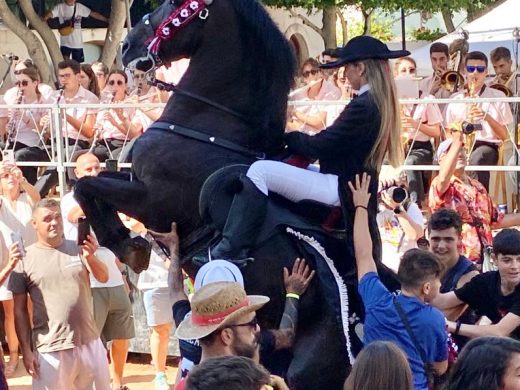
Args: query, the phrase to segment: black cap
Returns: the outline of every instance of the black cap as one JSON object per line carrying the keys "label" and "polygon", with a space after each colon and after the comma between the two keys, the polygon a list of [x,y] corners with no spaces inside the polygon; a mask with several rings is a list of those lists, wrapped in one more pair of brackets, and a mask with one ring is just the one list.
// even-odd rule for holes
{"label": "black cap", "polygon": [[404,57],[410,55],[410,52],[406,50],[391,50],[381,41],[372,37],[363,35],[353,38],[342,48],[338,48],[336,52],[338,60],[336,61],[320,65],[321,68],[334,68],[342,66],[345,64],[368,59],[390,59]]}

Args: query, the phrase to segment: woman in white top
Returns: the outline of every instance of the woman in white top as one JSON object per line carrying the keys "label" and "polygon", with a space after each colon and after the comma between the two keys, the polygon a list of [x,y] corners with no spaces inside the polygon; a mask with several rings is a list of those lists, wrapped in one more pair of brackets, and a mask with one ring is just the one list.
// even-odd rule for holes
{"label": "woman in white top", "polygon": [[[6,103],[14,106],[9,111],[9,120],[5,126],[0,127],[0,133],[6,134],[6,149],[13,150],[16,161],[50,161],[50,155],[44,146],[48,136],[49,128],[41,119],[47,114],[47,110],[34,108],[28,109],[17,108],[17,104],[41,104],[45,103],[46,99],[40,92],[39,85],[40,85],[38,72],[36,68],[32,67],[27,67],[17,71],[15,76],[16,80],[16,93],[4,96]],[[23,176],[32,184],[36,183],[37,177],[37,167],[22,167]]]}
{"label": "woman in white top", "polygon": [[[125,108],[110,108],[100,110],[97,115],[95,126],[97,140],[92,151],[98,158],[102,162],[108,159],[118,159],[124,146],[131,140],[142,133],[142,126],[132,121],[136,110]],[[127,92],[126,94],[128,78],[125,72],[120,70],[114,70],[109,73],[106,86],[102,93],[101,100],[107,103],[121,103],[127,98]]]}
{"label": "woman in white top", "polygon": [[[36,242],[36,233],[30,223],[32,214],[32,208],[34,204],[40,200],[39,192],[24,178],[20,169],[14,165],[5,164],[0,163],[0,183],[2,194],[0,197],[0,231],[3,237],[4,245],[9,248],[13,243],[11,237],[12,233],[18,233],[23,239],[25,247]],[[4,320],[4,325],[7,340],[10,352],[10,361],[5,370],[6,376],[13,374],[16,369],[18,361],[18,341],[15,330],[14,323],[14,307],[12,293],[6,288],[9,278],[8,276],[0,286],[0,300],[2,302],[5,315]],[[2,257],[2,262],[0,268],[0,275],[8,271],[10,266],[7,262],[7,257]]]}
{"label": "woman in white top", "polygon": [[[291,96],[291,100],[299,101],[304,100],[338,100],[341,96],[341,91],[335,84],[332,78],[325,79],[321,69],[319,68],[320,64],[314,58],[309,58],[303,64],[301,70],[301,74],[306,85],[303,89]],[[314,105],[310,105],[294,107],[289,109],[288,121],[286,127],[286,131],[301,131],[310,134],[315,134],[327,127],[327,107]]]}

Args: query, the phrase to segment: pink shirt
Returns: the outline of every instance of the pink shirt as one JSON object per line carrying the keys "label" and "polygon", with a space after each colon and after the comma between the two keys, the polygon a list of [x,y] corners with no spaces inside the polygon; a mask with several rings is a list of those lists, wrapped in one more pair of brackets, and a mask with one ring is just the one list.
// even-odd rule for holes
{"label": "pink shirt", "polygon": [[[406,115],[411,115],[413,111],[413,119],[421,123],[425,123],[429,125],[434,125],[443,123],[443,118],[438,105],[434,103],[428,104],[403,104],[403,110]],[[408,139],[412,140],[415,136],[415,140],[421,142],[429,141],[430,137],[422,132],[416,128],[414,129],[406,129],[408,133]],[[432,95],[427,95],[422,97],[428,99],[435,97]],[[412,110],[416,105],[415,111]]]}
{"label": "pink shirt", "polygon": [[[478,103],[478,105],[486,115],[490,116],[501,124],[506,126],[512,123],[513,119],[509,104],[505,102],[493,103],[484,102],[486,103]],[[448,128],[453,123],[459,121],[467,120],[469,110],[471,103],[451,103],[447,105],[445,115],[445,123]],[[476,132],[476,140],[499,144],[498,143],[502,142],[493,132],[488,122],[484,120],[481,123],[484,130]],[[492,88],[486,87],[480,96],[484,98],[487,97],[495,98],[500,97],[505,97],[504,93]],[[451,98],[456,99],[460,99],[466,97],[466,92],[462,91],[452,95]]]}
{"label": "pink shirt", "polygon": [[[317,95],[314,99],[310,99],[307,94],[308,90],[306,89],[292,96],[291,100],[296,101],[303,101],[338,100],[341,96],[341,90],[336,86],[332,80],[327,80],[323,79],[322,85]],[[295,107],[295,110],[308,115],[315,115],[321,112],[329,112],[326,106],[307,105],[305,106],[299,106]],[[317,131],[314,127],[304,124],[300,130],[307,131]],[[322,128],[325,128],[329,122],[328,117],[324,122]]]}
{"label": "pink shirt", "polygon": [[[50,112],[48,109],[16,109],[21,111],[19,118],[14,125],[14,128],[16,132],[16,142],[18,142],[28,146],[38,146],[40,142],[40,137],[38,134],[38,129],[41,118]],[[9,96],[5,96],[6,103],[15,105],[17,101],[17,95],[10,94]],[[40,104],[46,102],[42,96],[40,98],[32,102],[27,102],[23,97],[21,103],[22,104]]]}
{"label": "pink shirt", "polygon": [[[55,103],[60,99],[59,104],[98,104],[99,100],[97,96],[92,93],[81,86],[80,86],[78,91],[74,97],[70,98],[63,96],[59,99],[60,91],[55,91],[49,99],[50,103]],[[66,108],[66,114],[79,120],[84,123],[87,115],[96,114],[98,110],[94,108],[77,107],[79,108]],[[63,136],[74,139],[78,139],[88,141],[89,139],[82,134],[81,127],[79,132],[65,120],[62,127]]]}
{"label": "pink shirt", "polygon": [[[102,137],[106,139],[118,139],[120,140],[131,139],[129,135],[127,139],[126,133],[124,133],[109,120],[105,119],[105,115],[111,115],[117,121],[119,121],[117,115],[113,112],[107,114],[105,109],[101,109],[97,114],[95,128],[101,130]],[[124,118],[131,122],[133,117],[135,113],[135,109],[131,108],[122,108],[122,114]],[[124,123],[119,125],[125,127]],[[129,131],[129,128],[124,130]]]}

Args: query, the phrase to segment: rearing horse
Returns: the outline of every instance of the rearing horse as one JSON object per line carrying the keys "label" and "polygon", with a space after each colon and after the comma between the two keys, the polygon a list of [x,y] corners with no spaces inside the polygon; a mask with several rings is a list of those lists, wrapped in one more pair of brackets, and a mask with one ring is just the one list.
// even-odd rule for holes
{"label": "rearing horse", "polygon": [[[205,226],[199,213],[199,194],[207,178],[222,167],[237,164],[249,164],[260,156],[275,156],[283,152],[283,136],[288,96],[295,69],[295,61],[289,44],[262,6],[255,0],[169,0],[135,26],[124,42],[123,59],[125,65],[150,72],[159,62],[167,64],[181,58],[190,57],[190,65],[169,101],[159,121],[151,126],[135,143],[132,152],[132,174],[105,173],[97,177],[84,177],[76,184],[75,195],[92,225],[101,245],[111,248],[124,262],[132,243],[116,212],[121,211],[143,222],[148,228],[158,231],[168,231],[172,221],[176,221],[181,240],[181,255],[185,258],[208,242],[215,229]],[[279,323],[284,303],[282,272],[284,266],[291,266],[296,257],[305,256],[317,272],[316,280],[302,298],[298,328],[291,363],[285,369],[292,389],[339,389],[344,381],[348,365],[352,363],[348,327],[358,307],[348,306],[348,292],[332,262],[318,242],[312,238],[294,231],[292,236],[274,229],[253,251],[255,261],[243,270],[248,292],[269,295],[272,302],[258,314],[262,325],[274,327]],[[354,266],[345,262],[339,273],[351,272]]]}

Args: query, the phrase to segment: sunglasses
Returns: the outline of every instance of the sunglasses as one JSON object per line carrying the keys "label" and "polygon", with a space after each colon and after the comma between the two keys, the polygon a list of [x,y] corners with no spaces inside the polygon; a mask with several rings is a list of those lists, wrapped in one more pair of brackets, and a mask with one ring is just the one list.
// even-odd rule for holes
{"label": "sunglasses", "polygon": [[18,87],[23,86],[23,87],[27,87],[29,85],[29,81],[25,80],[21,80],[23,81],[18,81],[14,84]]}
{"label": "sunglasses", "polygon": [[466,71],[469,73],[474,73],[476,70],[478,73],[482,73],[485,72],[486,68],[486,66],[485,65],[475,66],[468,65],[467,67],[466,65]]}
{"label": "sunglasses", "polygon": [[305,78],[309,77],[310,74],[315,75],[320,71],[316,69],[312,69],[312,70],[302,72],[302,76]]}
{"label": "sunglasses", "polygon": [[18,75],[22,74],[22,70],[15,70],[14,73],[14,75]]}
{"label": "sunglasses", "polygon": [[108,83],[108,85],[113,86],[117,83],[118,86],[122,86],[124,83],[123,81],[119,80],[117,80],[117,82],[114,80],[110,80]]}
{"label": "sunglasses", "polygon": [[258,324],[258,319],[255,317],[249,322],[241,324],[236,324],[227,326],[228,328],[243,327],[249,327],[253,330],[255,330],[257,328]]}

